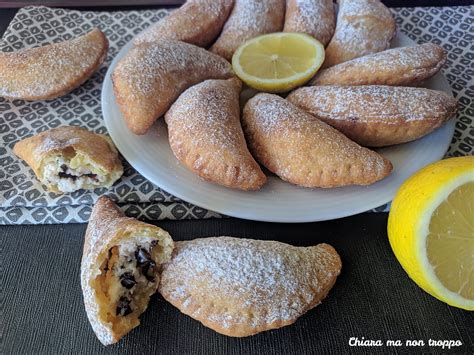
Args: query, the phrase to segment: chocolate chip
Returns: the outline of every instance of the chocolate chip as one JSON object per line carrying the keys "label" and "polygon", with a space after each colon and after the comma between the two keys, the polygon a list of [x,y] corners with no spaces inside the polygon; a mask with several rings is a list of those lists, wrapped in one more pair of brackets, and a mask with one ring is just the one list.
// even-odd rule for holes
{"label": "chocolate chip", "polygon": [[132,273],[130,272],[125,272],[127,273],[123,273],[120,277],[121,285],[127,289],[130,289],[134,287],[136,283],[136,281]]}
{"label": "chocolate chip", "polygon": [[72,179],[74,181],[79,177],[77,176],[61,172],[59,172],[58,175],[61,178],[65,178]]}
{"label": "chocolate chip", "polygon": [[150,262],[154,262],[151,260],[151,256],[148,251],[143,248],[140,248],[136,250],[135,255],[137,262],[137,266],[140,266],[145,263]]}
{"label": "chocolate chip", "polygon": [[140,248],[135,252],[135,256],[137,260],[137,266],[141,271],[148,281],[153,282],[155,279],[156,266],[155,262],[151,259],[151,256],[148,251],[147,252],[144,248]]}
{"label": "chocolate chip", "polygon": [[68,168],[66,164],[62,164],[60,167],[63,172],[66,172]]}
{"label": "chocolate chip", "polygon": [[125,316],[133,312],[130,306],[131,300],[125,297],[120,297],[119,301],[117,302],[116,315],[119,316]]}
{"label": "chocolate chip", "polygon": [[156,265],[152,260],[150,263],[145,263],[141,268],[143,274],[149,282],[151,282],[155,281]]}

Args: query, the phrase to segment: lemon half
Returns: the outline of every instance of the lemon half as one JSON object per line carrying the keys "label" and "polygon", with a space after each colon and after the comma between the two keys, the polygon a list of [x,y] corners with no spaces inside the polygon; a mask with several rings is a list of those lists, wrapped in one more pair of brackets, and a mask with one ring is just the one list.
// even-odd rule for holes
{"label": "lemon half", "polygon": [[258,90],[275,93],[288,91],[302,85],[312,78],[321,66],[324,60],[324,47],[319,41],[308,35],[300,33],[274,33],[256,37],[242,44],[233,55],[232,62],[233,69],[239,78],[249,86]]}
{"label": "lemon half", "polygon": [[469,310],[474,310],[474,157],[469,156],[443,160],[425,167],[407,180],[401,187],[392,203],[388,223],[388,234],[390,243],[395,255],[408,275],[423,289],[433,296],[450,305]]}

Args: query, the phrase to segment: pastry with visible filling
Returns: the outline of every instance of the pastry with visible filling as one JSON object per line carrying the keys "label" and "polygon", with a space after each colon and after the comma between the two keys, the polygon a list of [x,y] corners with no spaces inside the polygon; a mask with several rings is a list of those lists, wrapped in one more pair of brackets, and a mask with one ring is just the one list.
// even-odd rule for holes
{"label": "pastry with visible filling", "polygon": [[283,29],[285,12],[285,0],[235,0],[235,4],[229,17],[223,28],[222,32],[210,49],[210,51],[219,55],[230,61],[234,53],[239,46],[248,40],[257,36],[269,33],[278,32]]}
{"label": "pastry with visible filling", "polygon": [[395,21],[390,11],[383,3],[378,0],[338,0],[339,8],[337,17],[335,33],[326,49],[323,68],[325,68],[369,54],[379,52],[389,48],[391,39],[395,36],[396,28]]}
{"label": "pastry with visible filling", "polygon": [[217,332],[228,336],[243,337],[292,324],[302,315],[319,304],[328,294],[340,273],[342,265],[340,257],[329,244],[320,244],[308,247],[297,247],[275,241],[266,241],[227,237],[212,237],[178,242],[171,261],[164,265],[159,290],[165,299],[181,311]]}
{"label": "pastry with visible filling", "polygon": [[108,136],[91,132],[81,127],[69,126],[54,128],[22,140],[16,143],[13,150],[15,154],[26,162],[33,170],[39,180],[51,191],[57,193],[69,193],[81,189],[92,189],[102,187],[109,187],[122,176],[123,170],[117,150]]}
{"label": "pastry with visible filling", "polygon": [[360,146],[330,126],[307,113],[286,100],[276,95],[261,93],[250,99],[244,107],[242,121],[244,130],[250,150],[255,158],[268,169],[284,180],[294,184],[306,187],[317,187],[328,188],[351,185],[368,185],[380,180],[389,175],[392,169],[391,163],[378,153]]}
{"label": "pastry with visible filling", "polygon": [[309,85],[348,85],[352,86],[363,85],[416,86],[438,73],[446,60],[446,53],[443,48],[435,44],[427,43],[426,44],[390,49],[378,53],[366,55],[331,67],[320,71],[316,75],[310,82]]}
{"label": "pastry with visible filling", "polygon": [[224,80],[207,80],[188,89],[177,99],[165,116],[168,127],[170,145],[175,157],[189,169],[205,179],[228,187],[246,190],[254,190],[260,188],[266,181],[266,177],[248,150],[240,122],[240,115],[239,98],[241,87],[241,81],[235,78]]}
{"label": "pastry with visible filling", "polygon": [[178,40],[196,45],[202,47],[208,47],[219,34],[232,9],[234,2],[233,0],[188,0],[182,6],[135,37],[134,44],[137,45],[163,38]]}
{"label": "pastry with visible filling", "polygon": [[75,39],[28,49],[24,49],[13,52],[0,52],[0,96],[10,99],[39,100],[50,100],[65,95],[86,81],[100,66],[106,58],[108,47],[108,40],[99,29],[95,28],[87,34]]}
{"label": "pastry with visible filling", "polygon": [[169,234],[161,228],[125,216],[121,211],[108,197],[101,196],[93,208],[85,236],[84,247],[81,265],[81,282],[86,312],[90,323],[96,335],[103,345],[108,345],[116,342],[140,323],[139,316],[146,310],[150,297],[156,292],[160,279],[160,268],[162,264],[170,260],[174,244]]}
{"label": "pastry with visible filling", "polygon": [[366,85],[368,86],[315,86],[300,88],[292,92],[287,98],[292,103],[335,128],[354,141],[364,146],[379,147],[407,142],[423,137],[442,125],[455,115],[457,107],[457,101],[452,96],[440,91],[411,87]]}
{"label": "pastry with visible filling", "polygon": [[174,40],[163,39],[137,46],[132,49],[119,61],[112,74],[113,87],[116,99],[128,127],[134,134],[145,134],[154,122],[165,113],[182,92],[191,86],[208,79],[226,79],[234,76],[231,64],[221,57],[197,46]]}

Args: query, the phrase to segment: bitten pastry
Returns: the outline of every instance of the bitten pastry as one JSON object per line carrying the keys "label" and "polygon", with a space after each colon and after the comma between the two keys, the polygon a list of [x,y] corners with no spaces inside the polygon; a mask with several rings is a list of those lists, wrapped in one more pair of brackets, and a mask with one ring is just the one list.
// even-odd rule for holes
{"label": "bitten pastry", "polygon": [[341,269],[341,260],[336,251],[327,243],[309,247],[296,247],[275,241],[266,241],[227,237],[213,237],[177,242],[172,260],[164,266],[159,290],[165,299],[184,313],[199,321],[204,325],[224,335],[236,337],[243,337],[292,324],[303,314],[320,303],[332,288]]}
{"label": "bitten pastry", "polygon": [[222,32],[210,49],[210,51],[219,55],[230,61],[236,49],[247,40],[263,34],[282,31],[284,23],[285,5],[285,0],[235,0],[235,5],[228,19],[223,28]]}
{"label": "bitten pastry", "polygon": [[415,86],[438,73],[446,60],[446,54],[442,47],[431,43],[427,43],[410,47],[405,47],[390,49],[377,53],[364,56],[342,63],[320,71],[310,82],[309,85],[380,85],[403,86]]}
{"label": "bitten pastry", "polygon": [[206,47],[212,43],[221,31],[223,26],[229,15],[234,3],[234,0],[188,0],[185,4],[135,37],[134,42],[135,45],[161,39],[174,39],[193,44],[202,47]]}
{"label": "bitten pastry", "polygon": [[80,127],[70,126],[54,128],[22,140],[16,143],[13,150],[16,155],[25,161],[33,170],[39,180],[51,191],[58,193],[73,192],[80,189],[92,189],[100,187],[110,187],[123,174],[123,168],[116,149],[109,137],[101,134],[97,134]]}
{"label": "bitten pastry", "polygon": [[320,187],[327,188],[351,185],[369,185],[389,175],[392,169],[391,163],[385,158],[373,151],[362,147],[350,140],[338,131],[305,112],[279,96],[270,94],[258,94],[247,102],[244,108],[242,122],[250,150],[255,158],[267,168],[284,180],[294,184],[306,187]]}
{"label": "bitten pastry", "polygon": [[228,187],[246,190],[254,190],[260,188],[266,181],[266,177],[248,150],[240,123],[239,97],[242,84],[238,78],[224,80],[208,80],[202,83],[191,87],[180,96],[165,115],[165,119],[168,126],[169,139],[171,148],[175,156],[189,169],[205,179]]}
{"label": "bitten pastry", "polygon": [[168,110],[171,105],[183,91],[193,85],[208,79],[227,79],[234,75],[230,64],[224,59],[197,46],[174,40],[158,40],[153,42],[134,47],[118,63],[112,75],[113,86],[117,102],[129,128],[134,134],[145,134],[154,122]]}
{"label": "bitten pastry", "polygon": [[314,86],[301,88],[292,92],[287,98],[292,103],[334,127],[351,139],[360,144],[366,146],[378,147],[402,143],[417,139],[433,131],[455,115],[458,102],[451,96],[443,92],[420,88],[384,86]]}
{"label": "bitten pastry", "polygon": [[39,100],[50,100],[65,95],[86,81],[100,66],[106,58],[108,43],[106,36],[96,28],[87,34],[72,40],[35,48],[25,49],[14,52],[0,52],[0,96],[10,99]]}
{"label": "bitten pastry", "polygon": [[85,236],[84,247],[81,265],[81,284],[86,312],[90,323],[96,335],[103,345],[108,345],[116,342],[140,323],[139,316],[146,310],[150,297],[156,292],[160,279],[159,269],[162,264],[170,260],[174,244],[169,234],[161,228],[124,216],[120,209],[107,197],[101,196],[93,208]]}
{"label": "bitten pastry", "polygon": [[396,25],[393,17],[389,9],[378,0],[338,0],[339,6],[335,32],[326,50],[325,54],[326,58],[323,64],[323,68],[329,67],[346,61],[372,53],[380,52],[388,48],[391,40],[394,36],[396,31]]}
{"label": "bitten pastry", "polygon": [[325,46],[329,43],[334,33],[336,22],[333,1],[331,0],[287,0],[286,5],[285,22],[283,32],[292,32],[305,33],[312,36],[321,42]]}

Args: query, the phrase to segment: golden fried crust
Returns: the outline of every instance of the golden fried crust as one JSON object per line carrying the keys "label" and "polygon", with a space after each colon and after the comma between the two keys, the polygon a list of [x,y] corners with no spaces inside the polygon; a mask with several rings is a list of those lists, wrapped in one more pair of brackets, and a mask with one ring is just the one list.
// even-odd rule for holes
{"label": "golden fried crust", "polygon": [[164,230],[158,227],[124,216],[123,212],[106,196],[101,196],[93,208],[85,236],[83,252],[81,263],[81,285],[83,293],[86,312],[90,323],[96,335],[103,345],[108,345],[116,342],[125,334],[117,334],[112,330],[111,325],[100,319],[100,305],[96,297],[96,291],[90,282],[101,273],[100,267],[107,257],[109,249],[132,237],[134,233],[140,232],[144,235],[150,236],[158,240],[161,247],[164,258],[169,261],[174,246],[173,242],[169,234]]}
{"label": "golden fried crust", "polygon": [[391,39],[394,37],[396,30],[396,25],[393,17],[389,9],[382,4],[379,0],[339,0],[339,12],[338,12],[335,32],[325,52],[325,60],[323,64],[323,69],[355,58],[385,50],[389,47]]}
{"label": "golden fried crust", "polygon": [[157,39],[171,39],[178,40],[202,47],[206,47],[212,43],[219,34],[232,9],[234,2],[233,0],[188,0],[186,3],[166,17],[139,34],[134,40],[135,45],[153,41]]}
{"label": "golden fried crust", "polygon": [[366,146],[379,147],[407,142],[421,137],[433,131],[455,115],[458,102],[451,96],[443,92],[420,88],[385,86],[314,86],[297,89],[286,98],[292,103],[323,121],[334,127],[359,144]]}
{"label": "golden fried crust", "polygon": [[235,5],[228,19],[223,28],[222,32],[210,49],[210,51],[219,55],[230,61],[237,48],[246,41],[257,36],[262,35],[267,33],[278,32],[283,29],[285,12],[285,0],[235,0]]}
{"label": "golden fried crust", "polygon": [[159,40],[134,47],[126,56],[119,61],[112,75],[113,86],[117,102],[129,128],[134,134],[145,134],[154,122],[165,113],[182,92],[191,86],[208,79],[226,79],[234,76],[230,63],[222,58],[199,47],[175,40]]}
{"label": "golden fried crust", "polygon": [[305,187],[321,187],[326,188],[350,185],[369,185],[389,175],[392,169],[391,163],[385,158],[373,151],[362,147],[331,127],[300,109],[288,101],[276,95],[266,94],[259,94],[247,102],[244,108],[242,122],[250,150],[258,161],[285,181]]}
{"label": "golden fried crust", "polygon": [[336,22],[333,1],[331,0],[286,0],[286,10],[284,27],[283,32],[292,32],[305,33],[317,39],[325,46],[329,43],[334,33]]}
{"label": "golden fried crust", "polygon": [[446,54],[442,47],[431,43],[428,43],[420,45],[391,49],[381,52],[360,57],[328,68],[321,71],[310,81],[309,85],[380,85],[403,86],[416,86],[437,73],[446,61]]}
{"label": "golden fried crust", "polygon": [[307,247],[296,247],[275,241],[266,241],[227,237],[213,237],[177,242],[172,260],[164,266],[159,290],[165,299],[184,313],[199,321],[204,325],[224,335],[236,337],[243,337],[292,324],[303,314],[317,305],[324,299],[334,284],[342,266],[339,255],[331,246],[324,244]]}
{"label": "golden fried crust", "polygon": [[240,123],[239,97],[242,83],[236,78],[224,80],[208,80],[202,83],[191,87],[181,95],[166,114],[165,119],[168,126],[169,139],[171,148],[175,156],[188,168],[206,180],[229,187],[247,190],[254,190],[260,188],[266,181],[266,177],[248,150]]}
{"label": "golden fried crust", "polygon": [[[72,126],[60,126],[24,139],[16,143],[13,150],[15,154],[26,162],[33,170],[39,180],[43,180],[43,164],[46,159],[56,155],[73,156],[79,154],[83,154],[96,164],[102,168],[105,172],[114,177],[113,181],[107,183],[111,185],[122,175],[123,169],[116,149],[109,137],[104,135],[94,133],[80,127]],[[52,186],[47,187],[55,192],[60,192]]]}
{"label": "golden fried crust", "polygon": [[100,66],[106,58],[108,47],[108,40],[99,29],[96,28],[87,34],[75,39],[45,46],[6,53],[0,53],[0,96],[10,99],[39,100],[50,100],[65,95],[86,81]]}

